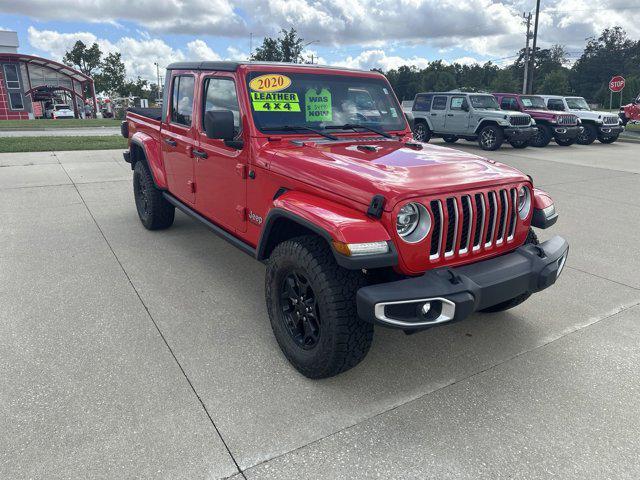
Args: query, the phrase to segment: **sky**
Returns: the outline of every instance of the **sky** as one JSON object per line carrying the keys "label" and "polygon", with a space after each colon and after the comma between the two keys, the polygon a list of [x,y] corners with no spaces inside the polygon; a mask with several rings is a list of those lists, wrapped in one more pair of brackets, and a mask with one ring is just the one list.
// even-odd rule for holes
{"label": "sky", "polygon": [[[88,44],[97,42],[103,52],[120,51],[130,78],[141,77],[151,81],[156,79],[156,62],[162,67],[174,61],[193,60],[248,59],[252,35],[254,50],[264,36],[276,36],[281,28],[295,28],[308,45],[304,55],[317,63],[367,69],[379,68],[385,71],[403,65],[425,66],[428,62],[441,59],[447,62],[470,63],[492,61],[501,65],[512,62],[525,41],[525,27],[522,21],[523,12],[535,11],[535,0],[184,0],[0,0],[0,28],[18,31],[21,53],[40,55],[57,60],[79,39]],[[558,43],[565,45],[573,61],[579,56],[588,38],[611,26],[622,26],[633,39],[640,39],[640,0],[610,0],[603,2],[588,0],[542,0],[538,42],[543,48]]]}

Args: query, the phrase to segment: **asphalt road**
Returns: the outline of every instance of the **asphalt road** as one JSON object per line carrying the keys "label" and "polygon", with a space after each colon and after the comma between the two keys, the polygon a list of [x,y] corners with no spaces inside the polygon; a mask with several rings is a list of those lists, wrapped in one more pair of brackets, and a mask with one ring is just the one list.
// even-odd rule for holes
{"label": "asphalt road", "polygon": [[[640,256],[637,246],[640,218],[640,143],[597,145],[517,150],[507,147],[489,156],[522,169],[554,196],[561,217],[551,231],[538,232],[542,239],[560,233],[572,244],[567,266],[554,288],[538,294],[518,308],[501,314],[476,315],[466,321],[410,336],[378,328],[370,355],[355,369],[329,380],[311,381],[297,374],[284,359],[272,336],[264,307],[263,284],[264,267],[178,212],[174,226],[165,232],[146,232],[137,219],[131,191],[131,172],[117,151],[0,154],[0,479],[221,478],[274,479],[428,479],[636,479],[640,477]],[[474,145],[460,147],[480,153]]]}

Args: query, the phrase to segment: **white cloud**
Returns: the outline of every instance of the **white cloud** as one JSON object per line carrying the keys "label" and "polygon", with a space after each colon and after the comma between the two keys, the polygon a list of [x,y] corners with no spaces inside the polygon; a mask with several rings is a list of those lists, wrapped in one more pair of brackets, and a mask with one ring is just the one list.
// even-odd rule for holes
{"label": "white cloud", "polygon": [[384,50],[378,49],[373,50],[365,50],[355,57],[349,56],[344,60],[336,62],[332,62],[333,65],[366,70],[376,68],[385,71],[396,68],[403,65],[415,66],[419,68],[425,68],[429,62],[426,58],[416,57],[405,58],[398,56],[388,56]]}
{"label": "white cloud", "polygon": [[463,65],[470,65],[479,64],[480,62],[476,59],[472,57],[468,56],[464,56],[453,60],[451,63],[453,64],[457,63]]}
{"label": "white cloud", "polygon": [[213,61],[220,60],[220,56],[209,47],[203,40],[198,39],[187,43],[187,49],[189,53],[189,57],[195,60],[203,60]]}

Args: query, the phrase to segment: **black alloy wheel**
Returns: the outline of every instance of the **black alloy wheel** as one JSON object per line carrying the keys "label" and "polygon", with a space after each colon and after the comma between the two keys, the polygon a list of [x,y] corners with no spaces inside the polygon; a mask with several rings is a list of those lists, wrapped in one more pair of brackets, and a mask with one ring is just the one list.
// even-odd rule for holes
{"label": "black alloy wheel", "polygon": [[308,279],[299,272],[293,271],[285,277],[282,283],[280,295],[281,303],[281,308],[287,331],[298,346],[304,349],[310,349],[316,346],[320,338],[321,332],[321,323],[315,294]]}

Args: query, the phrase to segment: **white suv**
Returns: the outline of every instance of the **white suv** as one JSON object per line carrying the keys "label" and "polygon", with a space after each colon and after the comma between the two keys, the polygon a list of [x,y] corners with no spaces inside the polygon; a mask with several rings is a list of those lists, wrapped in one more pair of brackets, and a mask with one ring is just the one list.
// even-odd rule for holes
{"label": "white suv", "polygon": [[592,111],[583,97],[544,95],[538,95],[543,97],[549,110],[558,111],[570,112],[576,115],[580,120],[584,128],[577,140],[577,144],[587,145],[592,143],[597,139],[602,143],[608,144],[616,141],[624,129],[617,114],[601,111]]}

